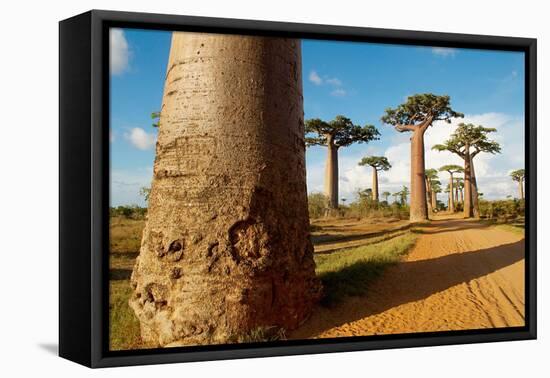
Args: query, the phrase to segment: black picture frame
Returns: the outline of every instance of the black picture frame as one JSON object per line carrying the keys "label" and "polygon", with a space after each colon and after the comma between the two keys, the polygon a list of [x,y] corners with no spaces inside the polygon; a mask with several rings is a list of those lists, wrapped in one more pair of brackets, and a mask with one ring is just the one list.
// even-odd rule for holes
{"label": "black picture frame", "polygon": [[[536,39],[335,26],[154,14],[94,10],[59,22],[59,125],[60,129],[59,260],[59,356],[90,367],[101,367],[257,357],[457,344],[536,339],[536,60]],[[525,52],[525,112],[526,228],[525,284],[526,292],[526,323],[524,327],[357,337],[317,340],[300,340],[245,344],[199,346],[179,348],[108,351],[108,338],[108,251],[109,157],[109,96],[108,27],[119,27],[177,31],[194,31],[385,43],[412,45],[518,51]]]}

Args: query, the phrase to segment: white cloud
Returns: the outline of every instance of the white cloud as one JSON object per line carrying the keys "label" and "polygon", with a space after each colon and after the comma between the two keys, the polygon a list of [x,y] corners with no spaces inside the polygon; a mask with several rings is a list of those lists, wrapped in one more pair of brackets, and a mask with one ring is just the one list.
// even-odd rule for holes
{"label": "white cloud", "polygon": [[437,56],[443,57],[444,58],[449,57],[453,57],[458,53],[457,49],[452,48],[434,47],[432,49],[432,53]]}
{"label": "white cloud", "polygon": [[110,73],[113,75],[119,75],[123,73],[128,69],[130,56],[129,46],[124,34],[124,30],[113,28],[110,31]]}
{"label": "white cloud", "polygon": [[[497,128],[497,132],[491,134],[491,138],[501,143],[502,153],[494,155],[482,153],[477,156],[474,162],[479,189],[487,199],[503,199],[508,195],[517,196],[517,183],[513,182],[509,176],[511,170],[524,167],[524,138],[523,119],[500,113],[486,113],[478,115],[466,115],[464,119],[458,119],[449,124],[442,122],[437,122],[427,130],[425,137],[425,156],[426,168],[438,168],[444,165],[451,164],[463,165],[462,159],[449,152],[438,152],[431,149],[433,145],[441,143],[448,139],[459,123],[464,122]],[[357,189],[371,188],[372,184],[372,170],[367,167],[361,167],[357,165],[361,157],[367,155],[385,155],[393,166],[389,171],[381,172],[379,178],[380,192],[386,191],[395,192],[401,189],[403,185],[410,186],[410,133],[397,134],[391,140],[392,144],[383,151],[369,145],[361,154],[346,154],[346,149],[341,149],[339,156],[339,167],[340,177],[339,188],[340,196],[349,200],[355,198]],[[323,191],[324,167],[324,161],[320,161],[307,167],[308,181],[308,192]],[[448,181],[448,174],[440,173],[440,179],[445,186]],[[440,195],[440,200],[445,196]]]}
{"label": "white cloud", "polygon": [[147,150],[155,146],[156,140],[156,135],[152,133],[147,133],[144,129],[136,127],[131,129],[130,131],[124,134],[125,138],[134,146],[139,149],[143,150]]}
{"label": "white cloud", "polygon": [[342,97],[346,95],[347,93],[344,89],[338,88],[331,92],[331,95],[337,97]]}
{"label": "white cloud", "polygon": [[320,85],[323,83],[323,79],[318,75],[316,71],[311,71],[309,75],[309,80],[316,85]]}
{"label": "white cloud", "polygon": [[342,85],[342,81],[340,79],[336,78],[327,78],[326,80],[326,84],[327,83],[334,86],[340,86]]}

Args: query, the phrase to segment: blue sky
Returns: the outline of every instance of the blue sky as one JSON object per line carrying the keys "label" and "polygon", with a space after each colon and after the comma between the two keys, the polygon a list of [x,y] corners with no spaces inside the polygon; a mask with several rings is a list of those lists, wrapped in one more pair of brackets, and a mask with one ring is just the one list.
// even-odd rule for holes
{"label": "blue sky", "polygon": [[[466,121],[497,128],[494,138],[502,144],[502,155],[480,155],[476,164],[481,192],[488,198],[500,198],[516,194],[515,183],[507,176],[510,170],[523,167],[524,77],[524,59],[521,53],[466,49],[449,49],[409,46],[308,40],[302,40],[304,102],[305,118],[319,118],[330,120],[339,114],[349,117],[357,124],[374,124],[382,134],[380,140],[366,144],[356,144],[340,150],[340,196],[353,200],[356,190],[370,187],[370,169],[356,165],[362,156],[373,154],[387,156],[394,168],[382,174],[380,180],[381,191],[395,192],[409,181],[409,136],[379,122],[385,108],[397,106],[409,95],[428,92],[450,95],[453,108],[465,114],[465,119],[448,124],[436,124],[426,133],[426,166],[435,168],[448,163],[461,163],[452,154],[430,151],[431,145],[445,141],[459,122]],[[150,185],[156,136],[150,114],[160,108],[170,42],[171,33],[167,32],[124,29],[113,29],[111,33],[111,167],[112,174],[111,205],[130,204],[144,204],[139,194],[139,187]],[[321,191],[326,150],[322,147],[308,148],[306,155],[309,192]],[[447,176],[441,175],[442,182],[446,183]]]}

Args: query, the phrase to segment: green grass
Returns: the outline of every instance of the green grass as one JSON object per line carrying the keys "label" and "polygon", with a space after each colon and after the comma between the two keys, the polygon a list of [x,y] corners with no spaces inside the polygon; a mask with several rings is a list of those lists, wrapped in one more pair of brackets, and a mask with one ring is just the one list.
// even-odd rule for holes
{"label": "green grass", "polygon": [[415,244],[417,236],[411,233],[375,244],[342,250],[334,253],[316,255],[315,260],[317,265],[316,272],[323,284],[324,290],[324,297],[321,303],[326,306],[333,306],[348,296],[362,295],[366,293],[369,285],[373,280],[381,275],[385,268],[398,262],[409,250]]}
{"label": "green grass", "polygon": [[141,244],[141,240],[143,229],[145,225],[145,220],[139,220],[129,219],[122,217],[110,217],[110,253],[129,252],[139,252]]}
{"label": "green grass", "polygon": [[110,294],[109,298],[110,304],[110,350],[125,350],[129,349],[144,348],[141,342],[139,322],[133,311],[129,306],[128,301],[132,292],[130,285],[129,280],[121,280],[117,281],[110,281]]}

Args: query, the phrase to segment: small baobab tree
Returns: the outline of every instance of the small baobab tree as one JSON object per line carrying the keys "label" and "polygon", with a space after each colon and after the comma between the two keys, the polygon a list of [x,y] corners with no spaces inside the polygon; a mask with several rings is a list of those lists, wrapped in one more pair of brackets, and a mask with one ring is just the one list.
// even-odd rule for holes
{"label": "small baobab tree", "polygon": [[464,187],[464,179],[461,177],[456,177],[454,187],[455,185],[455,198],[457,203],[464,203],[464,195],[463,191]]}
{"label": "small baobab tree", "polygon": [[337,115],[334,120],[327,122],[317,118],[306,120],[305,124],[306,142],[306,146],[311,146],[318,145],[327,147],[327,157],[325,171],[325,194],[328,198],[328,204],[330,209],[336,209],[338,206],[338,152],[339,148],[348,146],[354,143],[366,143],[378,139],[379,135],[379,131],[372,125],[366,125],[362,127],[354,124],[350,119],[341,115]]}
{"label": "small baobab tree", "polygon": [[525,174],[525,170],[523,169],[519,169],[511,172],[510,175],[513,180],[514,181],[518,182],[519,186],[519,197],[522,201],[524,198],[524,188]]}
{"label": "small baobab tree", "polygon": [[450,123],[452,118],[459,117],[463,117],[463,114],[456,112],[451,108],[449,96],[441,96],[428,93],[426,94],[418,94],[408,97],[406,102],[394,108],[387,108],[381,120],[385,123],[394,126],[397,131],[402,132],[411,132],[411,181],[410,220],[414,222],[428,220],[428,213],[426,199],[425,166],[424,135],[428,127],[432,125],[434,121],[440,120]]}
{"label": "small baobab tree", "polygon": [[407,186],[403,186],[402,190],[393,194],[393,196],[399,199],[399,202],[401,206],[405,206],[407,202],[407,199],[410,193],[408,188]]}
{"label": "small baobab tree", "polygon": [[479,217],[479,204],[477,184],[473,162],[475,156],[482,152],[494,154],[500,153],[501,149],[499,143],[488,139],[488,134],[497,130],[493,128],[488,128],[478,125],[460,123],[455,131],[448,140],[441,144],[434,145],[432,149],[439,151],[448,151],[457,155],[463,159],[464,163],[464,201],[463,205],[464,211],[464,217],[468,218],[472,216]]}
{"label": "small baobab tree", "polygon": [[373,171],[373,180],[372,185],[373,201],[378,204],[379,200],[378,174],[379,171],[386,171],[391,168],[391,165],[386,157],[382,156],[368,156],[363,158],[358,164],[359,166],[363,166],[367,165],[371,167]]}
{"label": "small baobab tree", "polygon": [[435,180],[431,182],[431,196],[432,206],[434,210],[438,210],[438,203],[437,194],[438,194],[442,192],[441,183],[439,180]]}
{"label": "small baobab tree", "polygon": [[435,204],[433,200],[432,183],[438,179],[437,170],[435,169],[426,169],[425,172],[426,197],[429,212],[432,213],[435,207]]}
{"label": "small baobab tree", "polygon": [[455,165],[445,165],[439,168],[440,173],[441,172],[448,172],[450,176],[449,185],[449,200],[448,209],[451,213],[455,211],[454,188],[454,174],[456,173],[463,172],[464,170],[461,166]]}
{"label": "small baobab tree", "polygon": [[389,203],[388,200],[391,195],[391,193],[387,191],[384,191],[382,194],[382,195],[385,199],[386,203]]}

